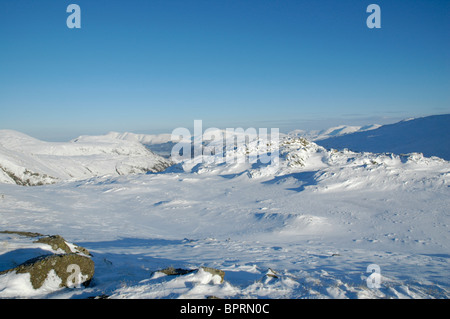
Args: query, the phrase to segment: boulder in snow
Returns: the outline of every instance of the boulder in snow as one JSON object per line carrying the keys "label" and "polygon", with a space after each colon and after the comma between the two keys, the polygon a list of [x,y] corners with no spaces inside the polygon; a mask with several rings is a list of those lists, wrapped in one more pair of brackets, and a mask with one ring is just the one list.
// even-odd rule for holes
{"label": "boulder in snow", "polygon": [[31,283],[34,289],[40,289],[49,276],[53,276],[53,280],[59,280],[60,282],[59,286],[72,288],[82,284],[87,285],[93,277],[95,268],[94,263],[91,258],[79,254],[71,253],[69,254],[58,254],[42,256],[29,260],[15,268],[0,272],[0,275],[12,272],[19,274],[29,273]]}

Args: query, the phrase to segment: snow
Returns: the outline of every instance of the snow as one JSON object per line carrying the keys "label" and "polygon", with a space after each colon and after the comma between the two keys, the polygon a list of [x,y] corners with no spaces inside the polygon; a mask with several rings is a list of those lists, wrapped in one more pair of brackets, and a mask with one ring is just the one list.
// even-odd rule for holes
{"label": "snow", "polygon": [[106,134],[98,136],[91,136],[85,135],[77,138],[73,140],[76,142],[84,142],[88,141],[92,142],[96,142],[100,140],[125,140],[134,142],[138,142],[144,145],[148,145],[159,144],[167,143],[171,141],[171,134],[163,133],[165,134],[154,134],[156,135],[148,134],[139,134],[128,132],[121,133],[119,132],[110,132]]}
{"label": "snow", "polygon": [[[161,173],[89,176],[84,179],[59,179],[57,183],[35,187],[24,187],[9,183],[0,183],[0,230],[29,231],[63,236],[68,242],[83,246],[92,253],[96,268],[94,279],[89,287],[57,289],[51,275],[45,290],[31,291],[24,275],[0,274],[0,298],[83,298],[107,295],[112,298],[270,298],[450,298],[450,282],[448,271],[450,244],[450,162],[437,157],[427,157],[417,153],[405,154],[358,152],[347,150],[330,150],[299,137],[283,136],[278,149],[280,157],[279,163],[263,163],[259,162],[229,163],[217,154],[204,164],[193,159],[181,161]],[[0,234],[0,272],[52,248],[17,235]],[[41,149],[32,145],[42,142],[23,137],[25,144],[1,144],[12,154],[34,149],[41,154],[50,154],[51,144]],[[98,150],[94,145],[117,145],[114,138],[83,137],[68,144],[79,152],[79,147],[71,144],[89,145],[88,154]],[[372,264],[379,264],[382,280],[380,289],[368,288],[366,268]],[[227,156],[247,154],[251,157],[258,153],[258,140],[252,140],[243,148],[225,151]],[[187,274],[176,276],[165,275],[158,271],[168,267],[196,270]],[[201,267],[210,267],[225,271],[224,282]],[[6,163],[6,151],[2,153],[2,166]]]}
{"label": "snow", "polygon": [[415,152],[421,153],[428,157],[436,156],[450,161],[450,131],[449,127],[450,121],[450,114],[445,114],[405,120],[394,124],[385,125],[372,130],[323,139],[317,140],[317,143],[327,148],[341,149],[346,148],[359,152],[363,151],[376,153],[389,152],[399,154],[403,154]]}
{"label": "snow", "polygon": [[119,132],[110,132],[104,135],[94,136],[83,135],[77,138],[71,142],[83,142],[96,143],[100,141],[108,142],[120,140],[127,141],[144,145],[147,149],[151,149],[152,152],[164,157],[170,157],[172,148],[178,141],[172,141],[172,134],[167,133],[159,134],[139,134],[128,132],[121,133]]}
{"label": "snow", "polygon": [[77,180],[106,175],[122,175],[134,173],[141,173],[149,171],[156,172],[164,169],[170,165],[169,161],[153,153],[137,142],[109,139],[94,139],[84,142],[75,141],[64,143],[53,143],[41,141],[16,131],[6,130],[0,130],[0,183],[16,183],[22,185],[36,185],[49,184],[64,180]]}
{"label": "snow", "polygon": [[294,136],[303,137],[311,141],[315,141],[315,142],[333,137],[342,136],[348,134],[359,132],[370,131],[382,126],[378,124],[372,124],[370,125],[361,126],[347,125],[341,125],[322,130],[318,130],[306,131],[298,129],[292,131],[287,135]]}

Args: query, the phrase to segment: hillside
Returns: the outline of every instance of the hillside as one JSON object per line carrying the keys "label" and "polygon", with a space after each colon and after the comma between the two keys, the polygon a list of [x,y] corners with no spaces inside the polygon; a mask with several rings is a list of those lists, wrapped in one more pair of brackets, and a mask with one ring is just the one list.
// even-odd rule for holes
{"label": "hillside", "polygon": [[367,125],[361,126],[341,125],[320,130],[315,130],[307,131],[299,129],[289,132],[288,135],[293,136],[303,137],[309,140],[313,141],[317,141],[329,138],[334,137],[340,136],[357,132],[360,132],[372,130],[379,128],[381,125],[377,124]]}
{"label": "hillside", "polygon": [[340,149],[346,148],[356,152],[390,153],[403,154],[415,152],[422,153],[427,157],[436,156],[450,161],[450,114],[445,115],[438,115],[412,119],[388,125],[384,125],[375,129],[367,131],[353,133],[340,136],[317,140],[318,144],[327,148]]}
{"label": "hillside", "polygon": [[8,130],[0,130],[0,183],[14,183],[20,185],[36,185],[49,184],[63,180],[77,180],[106,175],[123,175],[147,172],[158,172],[169,166],[170,162],[148,150],[140,143],[117,139],[101,140],[94,140],[82,142],[73,141],[65,143],[56,143],[41,141],[19,132]]}
{"label": "hillside", "polygon": [[154,153],[155,153],[166,158],[170,157],[172,147],[176,144],[171,141],[171,133],[157,134],[139,134],[128,132],[121,133],[117,132],[110,132],[104,135],[94,136],[84,135],[77,138],[72,141],[75,142],[91,142],[100,141],[123,140],[138,143],[143,145]]}

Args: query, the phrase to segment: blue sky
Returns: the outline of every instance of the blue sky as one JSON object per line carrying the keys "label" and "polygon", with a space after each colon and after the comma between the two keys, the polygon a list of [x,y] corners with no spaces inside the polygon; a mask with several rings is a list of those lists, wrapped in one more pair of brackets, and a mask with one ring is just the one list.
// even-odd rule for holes
{"label": "blue sky", "polygon": [[[177,127],[191,127],[195,119],[203,119],[203,127],[278,127],[283,131],[294,129],[316,129],[341,124],[391,123],[403,118],[450,112],[450,1],[446,0],[370,0],[279,0],[108,0],[1,0],[0,5],[0,129],[15,129],[46,140],[66,140],[82,134],[102,134],[111,131],[126,131],[146,133],[170,132]],[[81,29],[70,29],[66,27],[67,7],[72,2],[81,7]],[[366,8],[373,2],[381,7],[381,29],[368,29]]]}

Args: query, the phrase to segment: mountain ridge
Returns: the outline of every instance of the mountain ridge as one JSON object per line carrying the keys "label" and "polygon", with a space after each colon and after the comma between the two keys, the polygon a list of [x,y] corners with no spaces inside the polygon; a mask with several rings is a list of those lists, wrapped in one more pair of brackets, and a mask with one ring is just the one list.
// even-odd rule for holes
{"label": "mountain ridge", "polygon": [[450,114],[445,114],[409,119],[392,124],[384,125],[372,130],[348,134],[316,141],[318,144],[327,148],[340,149],[346,148],[356,152],[388,153],[403,154],[416,152],[421,153],[427,157],[436,156],[450,161]]}
{"label": "mountain ridge", "polygon": [[[170,140],[171,134],[148,135],[144,134],[110,132],[104,135],[94,136],[81,136],[68,142],[45,142],[14,130],[0,130],[0,182],[22,185],[38,185],[54,183],[60,181],[82,179],[106,175],[124,175],[151,172],[161,172],[174,163],[172,159],[156,154],[157,150],[168,153],[175,144]],[[333,150],[338,150],[346,162],[359,161],[366,163],[380,162],[380,154],[392,153],[397,155],[417,153],[422,153],[425,158],[436,157],[450,161],[449,134],[450,115],[437,115],[423,118],[408,119],[390,125],[349,126],[343,125],[308,134],[311,140],[305,139],[304,131],[298,130],[288,135],[280,134],[280,142],[277,149],[263,147],[262,151],[268,153],[275,151],[279,152],[281,161],[278,167],[268,163],[262,164],[253,163],[246,168],[249,174],[255,176],[267,176],[289,171],[291,167],[321,167],[335,164],[336,155]],[[189,170],[219,172],[231,172],[244,168],[237,165],[228,165],[227,157],[246,157],[256,159],[261,155],[262,140],[258,140],[258,136],[253,136],[245,144],[231,149],[225,149],[219,140],[204,141],[203,150],[214,149],[214,155],[209,157],[200,166],[198,161],[185,160],[177,165]],[[396,161],[406,161],[414,159],[430,162],[415,155],[406,159],[397,157]],[[382,159],[382,162],[391,163],[391,160]]]}
{"label": "mountain ridge", "polygon": [[122,175],[149,172],[158,172],[171,165],[170,161],[152,152],[139,143],[120,140],[116,140],[88,142],[47,142],[36,139],[20,132],[9,130],[0,130],[0,183],[14,183],[20,185],[33,186],[53,183],[64,180],[84,179],[104,175]]}

